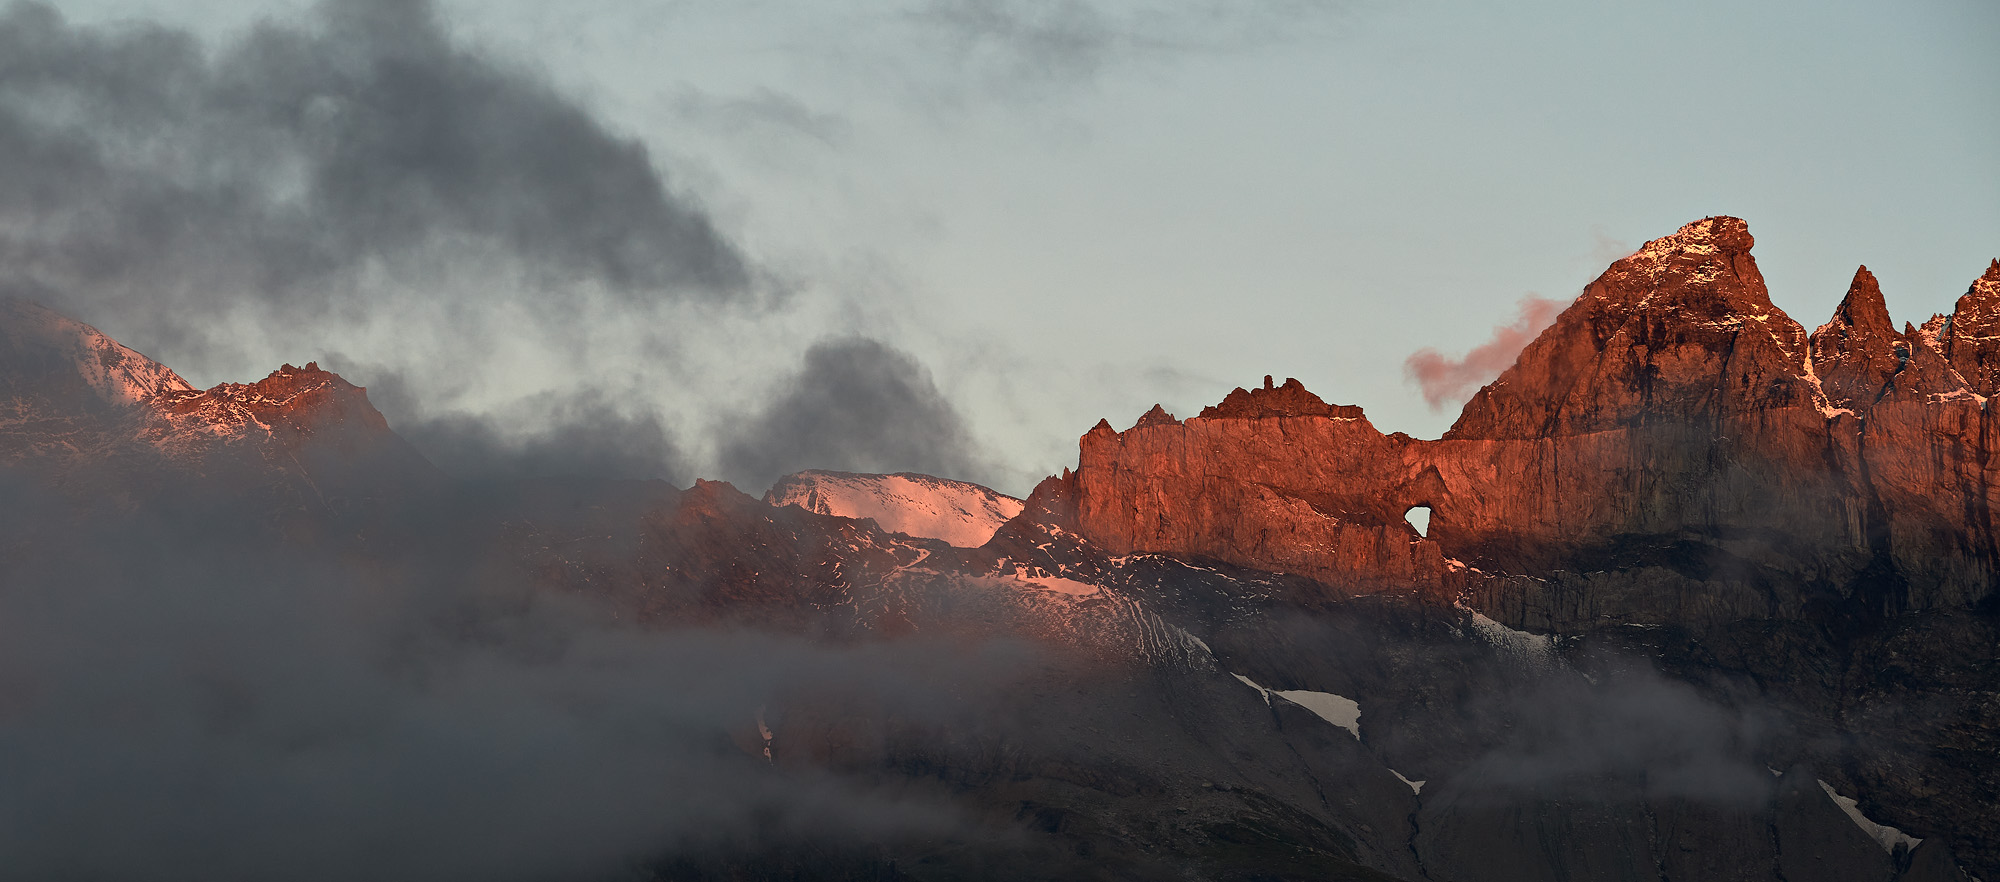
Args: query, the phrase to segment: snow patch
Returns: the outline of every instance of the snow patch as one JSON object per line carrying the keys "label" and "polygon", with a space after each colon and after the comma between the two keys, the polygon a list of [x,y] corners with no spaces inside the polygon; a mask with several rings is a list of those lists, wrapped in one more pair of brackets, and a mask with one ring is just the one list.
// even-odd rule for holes
{"label": "snow patch", "polygon": [[1357,702],[1336,694],[1305,690],[1271,690],[1240,674],[1231,674],[1241,682],[1259,691],[1268,704],[1273,694],[1304,708],[1339,728],[1347,729],[1358,741],[1361,737],[1359,729],[1360,708]]}
{"label": "snow patch", "polygon": [[[1803,377],[1808,383],[1812,391],[1815,405],[1825,418],[1831,420],[1843,415],[1852,416],[1856,415],[1851,409],[1833,407],[1824,390],[1821,378],[1817,375],[1816,368],[1809,348],[1803,360]],[[1829,321],[1821,330],[1832,325]]]}
{"label": "snow patch", "polygon": [[810,470],[781,478],[764,497],[766,502],[775,506],[792,505],[821,514],[874,521],[884,530],[915,537],[937,539],[957,547],[974,548],[986,544],[1003,524],[1020,513],[1024,502],[976,484],[911,473],[879,475]]}
{"label": "snow patch", "polygon": [[1080,598],[1094,596],[1100,593],[1101,589],[1097,586],[1071,579],[1053,576],[1025,576],[1018,571],[1013,580],[1045,590]]}
{"label": "snow patch", "polygon": [[1040,569],[1016,565],[1010,570],[998,570],[986,576],[972,578],[976,582],[1016,591],[1046,592],[1073,601],[1105,596],[1105,591],[1101,586],[1057,575],[1051,575]]}
{"label": "snow patch", "polygon": [[1392,769],[1388,770],[1401,781],[1412,789],[1413,793],[1420,795],[1421,790],[1428,780],[1421,780],[1413,781],[1395,770]]}
{"label": "snow patch", "polygon": [[1862,814],[1858,808],[1858,800],[1838,794],[1827,782],[1820,780],[1819,785],[1834,803],[1865,833],[1875,840],[1887,851],[1893,854],[1898,844],[1913,850],[1922,840],[1908,835],[1896,828],[1876,823]]}
{"label": "snow patch", "polygon": [[1361,713],[1358,703],[1345,697],[1330,693],[1301,690],[1278,690],[1273,693],[1307,709],[1336,726],[1348,730],[1356,739],[1360,740],[1359,721]]}

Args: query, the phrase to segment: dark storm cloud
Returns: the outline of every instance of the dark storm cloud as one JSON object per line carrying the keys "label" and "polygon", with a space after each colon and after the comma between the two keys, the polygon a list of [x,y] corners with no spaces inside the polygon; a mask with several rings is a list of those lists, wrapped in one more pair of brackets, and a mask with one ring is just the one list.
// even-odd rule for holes
{"label": "dark storm cloud", "polygon": [[657,414],[649,410],[630,411],[605,392],[588,388],[561,393],[545,392],[491,412],[441,411],[424,407],[415,397],[404,374],[380,365],[343,365],[336,359],[331,362],[337,371],[370,379],[366,394],[395,430],[449,476],[474,480],[560,476],[603,478],[660,479],[684,486],[695,474],[674,436]]}
{"label": "dark storm cloud", "polygon": [[1516,692],[1486,698],[1486,705],[1474,711],[1510,721],[1489,731],[1508,731],[1507,740],[1466,767],[1454,787],[1472,798],[1532,792],[1578,793],[1610,801],[1622,794],[1606,781],[1630,784],[1649,797],[1679,797],[1715,803],[1756,804],[1770,796],[1770,776],[1754,759],[1777,731],[1776,716],[1753,709],[1729,707],[1701,695],[1694,687],[1663,677],[1644,664],[1629,661],[1618,668],[1596,672],[1594,682],[1568,671],[1543,677]]}
{"label": "dark storm cloud", "polygon": [[[1014,646],[947,647],[916,641],[831,648],[781,634],[726,630],[643,632],[608,621],[604,610],[523,584],[482,561],[475,509],[423,509],[422,543],[360,563],[262,532],[263,512],[226,500],[174,499],[175,515],[124,514],[102,505],[83,518],[49,518],[75,504],[0,469],[0,550],[8,555],[0,593],[0,819],[6,878],[123,880],[502,880],[631,878],[645,860],[802,841],[893,842],[900,837],[971,836],[943,801],[809,764],[772,765],[759,754],[758,713],[820,703],[865,705],[905,724],[969,726],[960,695],[994,688],[1030,660]],[[848,716],[849,739],[867,741],[869,721]],[[775,721],[777,745],[797,734]]]}
{"label": "dark storm cloud", "polygon": [[305,21],[264,24],[214,46],[159,24],[78,27],[43,3],[14,3],[0,17],[0,287],[120,328],[131,344],[166,354],[194,376],[239,364],[266,337],[311,346],[374,348],[356,380],[402,399],[389,409],[396,425],[451,472],[483,476],[512,472],[686,478],[688,467],[652,401],[614,407],[602,383],[519,402],[503,413],[463,413],[438,405],[492,369],[481,362],[512,340],[584,365],[602,326],[640,327],[667,338],[678,332],[658,325],[659,307],[673,303],[756,304],[759,274],[696,201],[675,189],[643,144],[615,132],[533,70],[454,40],[426,0],[324,0]]}
{"label": "dark storm cloud", "polygon": [[663,479],[682,486],[694,478],[679,448],[656,414],[623,414],[600,393],[587,391],[570,395],[540,395],[496,415],[460,413],[422,416],[400,422],[397,431],[449,475],[472,479],[497,479],[522,476],[573,476],[607,478]]}
{"label": "dark storm cloud", "polygon": [[71,299],[175,315],[192,326],[240,300],[261,301],[285,311],[341,310],[361,274],[442,272],[472,262],[499,263],[548,301],[569,284],[592,284],[628,300],[741,298],[750,285],[750,267],[698,204],[675,192],[642,144],[615,134],[532,72],[455,44],[423,0],[327,0],[308,26],[265,24],[213,52],[186,33],[154,25],[77,28],[45,4],[16,3],[0,17],[0,266]]}
{"label": "dark storm cloud", "polygon": [[850,338],[820,342],[808,350],[798,371],[785,380],[779,392],[757,412],[746,417],[724,434],[721,460],[724,474],[756,493],[784,474],[808,468],[861,472],[911,471],[975,481],[985,477],[962,418],[935,386],[928,371],[907,354],[870,338]]}

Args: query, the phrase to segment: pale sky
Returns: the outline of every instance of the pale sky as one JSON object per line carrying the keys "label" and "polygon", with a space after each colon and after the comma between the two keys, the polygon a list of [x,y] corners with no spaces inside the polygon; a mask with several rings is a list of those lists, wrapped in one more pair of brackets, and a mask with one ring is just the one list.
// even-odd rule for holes
{"label": "pale sky", "polygon": [[[1898,323],[1946,310],[2000,249],[2000,6],[1986,0],[1634,4],[1590,2],[950,2],[829,3],[496,0],[441,4],[457,39],[539,71],[618,134],[641,141],[674,190],[700,202],[753,262],[781,279],[788,297],[755,313],[689,309],[670,353],[613,325],[592,333],[589,357],[553,357],[525,342],[441,395],[472,411],[628,372],[619,393],[685,430],[688,449],[706,455],[695,428],[762,390],[824,335],[865,332],[914,354],[964,416],[993,466],[984,477],[1014,494],[1074,461],[1076,438],[1102,416],[1123,429],[1156,400],[1183,417],[1266,374],[1297,377],[1330,401],[1363,405],[1378,428],[1434,438],[1456,414],[1432,412],[1403,376],[1404,359],[1427,345],[1453,355],[1481,343],[1527,294],[1568,299],[1615,257],[1706,214],[1746,217],[1775,301],[1810,329],[1830,315],[1857,263],[1876,271]],[[318,346],[363,362],[394,363],[397,333],[359,326],[311,329],[225,355],[154,351],[199,384],[251,379]],[[153,20],[222,40],[260,19],[299,21],[306,3],[65,1],[54,4],[76,25]],[[124,339],[116,316],[84,316]]]}

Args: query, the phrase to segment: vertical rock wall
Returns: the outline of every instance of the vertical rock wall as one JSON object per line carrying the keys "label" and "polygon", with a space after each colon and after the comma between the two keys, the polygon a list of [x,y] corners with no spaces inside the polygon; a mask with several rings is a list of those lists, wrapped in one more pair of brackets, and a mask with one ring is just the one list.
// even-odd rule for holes
{"label": "vertical rock wall", "polygon": [[[1184,422],[1156,408],[1123,433],[1102,422],[1082,438],[1078,473],[1071,477],[1075,530],[1119,554],[1162,551],[1311,576],[1342,592],[1425,590],[1472,598],[1518,622],[1560,628],[1606,619],[1638,622],[1797,617],[1832,603],[1866,615],[1978,603],[1992,594],[1994,465],[1987,396],[2000,381],[2000,260],[1961,298],[1954,314],[1896,332],[1873,275],[1862,267],[1831,321],[1810,333],[1771,303],[1743,221],[1718,216],[1695,222],[1611,265],[1499,378],[1477,393],[1442,440],[1423,441],[1375,430],[1358,408],[1327,404],[1294,381],[1243,390]],[[1402,515],[1419,504],[1432,508],[1429,536],[1419,536]]]}

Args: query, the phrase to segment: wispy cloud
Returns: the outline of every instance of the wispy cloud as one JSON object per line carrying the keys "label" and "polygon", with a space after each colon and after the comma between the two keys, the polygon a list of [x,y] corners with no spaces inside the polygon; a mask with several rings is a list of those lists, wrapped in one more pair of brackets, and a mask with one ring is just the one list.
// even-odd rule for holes
{"label": "wispy cloud", "polygon": [[329,0],[307,24],[262,26],[213,52],[187,33],[154,25],[78,28],[45,5],[19,3],[0,16],[0,146],[11,159],[0,181],[0,254],[6,275],[80,301],[157,310],[161,318],[253,298],[289,314],[334,309],[372,289],[351,283],[353,275],[505,259],[545,298],[588,284],[621,299],[740,299],[751,286],[751,265],[695,201],[675,191],[643,145],[615,133],[529,71],[455,44],[423,0]]}
{"label": "wispy cloud", "polygon": [[671,108],[678,118],[694,124],[708,126],[731,135],[767,135],[774,132],[802,136],[827,146],[838,146],[846,140],[851,130],[850,122],[839,114],[812,108],[796,97],[767,88],[760,88],[739,96],[717,95],[689,88],[683,90],[671,99]]}
{"label": "wispy cloud", "polygon": [[1442,411],[1446,406],[1461,403],[1476,388],[1490,381],[1512,364],[1523,348],[1551,323],[1568,302],[1528,294],[1519,301],[1515,321],[1495,327],[1489,339],[1456,359],[1447,357],[1433,348],[1423,348],[1405,360],[1405,377],[1419,386],[1426,401],[1433,411]]}

